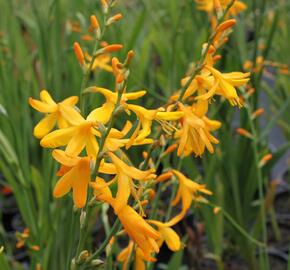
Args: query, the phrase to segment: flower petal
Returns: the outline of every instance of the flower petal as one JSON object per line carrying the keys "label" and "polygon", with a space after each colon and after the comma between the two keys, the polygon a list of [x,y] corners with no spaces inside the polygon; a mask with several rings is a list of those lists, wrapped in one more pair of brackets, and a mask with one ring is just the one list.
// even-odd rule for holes
{"label": "flower petal", "polygon": [[66,145],[72,137],[75,132],[75,127],[71,127],[63,129],[57,130],[56,130],[43,137],[40,143],[41,146],[47,148],[55,148],[57,147]]}
{"label": "flower petal", "polygon": [[46,116],[35,126],[34,131],[34,136],[37,138],[41,138],[48,134],[53,128],[55,126],[57,119],[57,117],[56,113],[53,113]]}

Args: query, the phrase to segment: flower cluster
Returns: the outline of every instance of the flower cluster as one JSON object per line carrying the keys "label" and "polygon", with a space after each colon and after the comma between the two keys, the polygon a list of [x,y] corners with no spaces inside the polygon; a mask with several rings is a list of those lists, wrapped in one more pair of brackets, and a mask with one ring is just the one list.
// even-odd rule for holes
{"label": "flower cluster", "polygon": [[[242,106],[243,102],[237,93],[237,87],[245,84],[249,79],[249,73],[236,72],[222,73],[215,66],[220,57],[215,51],[225,43],[235,21],[228,20],[218,24],[209,41],[204,45],[200,62],[181,81],[181,89],[175,93],[167,104],[153,110],[133,103],[147,94],[145,90],[129,91],[127,83],[130,72],[130,66],[134,53],[130,51],[123,63],[114,56],[109,67],[107,61],[110,54],[123,48],[121,44],[108,44],[95,49],[91,56],[84,52],[78,43],[74,43],[74,51],[78,61],[85,74],[85,79],[96,66],[111,72],[115,83],[113,90],[97,86],[88,86],[84,82],[80,96],[80,106],[76,107],[79,97],[73,96],[59,102],[54,101],[46,90],[40,91],[40,100],[30,98],[29,102],[32,107],[46,116],[34,128],[34,135],[40,139],[40,145],[45,148],[53,148],[52,156],[61,165],[57,174],[60,178],[54,188],[53,195],[58,198],[72,192],[73,204],[78,208],[85,208],[93,200],[104,202],[111,206],[130,239],[128,246],[119,255],[118,260],[123,262],[126,269],[131,253],[135,250],[136,265],[137,269],[143,269],[145,261],[152,262],[156,260],[153,255],[157,252],[164,241],[173,252],[178,250],[182,247],[179,237],[171,227],[180,221],[186,214],[191,205],[192,201],[205,203],[208,201],[202,196],[212,194],[204,185],[196,183],[179,171],[174,169],[157,177],[154,162],[150,162],[150,153],[139,167],[133,164],[125,150],[142,145],[151,145],[151,147],[162,144],[162,139],[154,140],[153,135],[157,129],[164,134],[160,137],[166,140],[170,146],[160,156],[171,153],[177,148],[177,155],[182,157],[190,155],[201,156],[207,149],[210,153],[214,152],[214,145],[220,141],[211,133],[222,125],[219,121],[209,119],[207,115],[209,105],[217,95],[228,101],[232,105]],[[145,211],[142,207],[147,206],[150,195],[154,199],[154,189],[168,179],[172,182],[178,181],[178,188],[175,199],[171,202],[173,206],[181,202],[181,211],[170,220],[165,222],[155,219],[145,219]],[[120,19],[121,15],[108,16],[112,2],[103,0],[102,4],[105,24],[101,26],[96,17],[92,14],[90,30],[95,34],[96,44],[103,44],[104,29]],[[88,95],[98,95],[104,97],[104,103],[86,115],[84,109],[85,100]],[[117,120],[127,118],[122,127],[118,129],[115,126]],[[97,59],[106,59],[105,65],[97,64]],[[118,124],[119,128],[123,122],[119,120]],[[91,198],[89,189],[93,190]],[[201,6],[203,1],[198,1]]]}

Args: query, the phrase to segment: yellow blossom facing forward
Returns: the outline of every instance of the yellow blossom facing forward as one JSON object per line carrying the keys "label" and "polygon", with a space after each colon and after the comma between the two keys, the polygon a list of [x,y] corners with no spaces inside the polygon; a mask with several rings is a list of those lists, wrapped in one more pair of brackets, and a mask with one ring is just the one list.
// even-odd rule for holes
{"label": "yellow blossom facing forward", "polygon": [[81,208],[85,206],[87,198],[87,191],[90,180],[90,171],[91,159],[87,157],[70,157],[66,155],[64,151],[60,150],[55,150],[51,153],[55,159],[65,167],[62,177],[58,181],[54,188],[53,195],[57,198],[61,197],[68,193],[72,188],[73,192],[73,200],[76,207]]}
{"label": "yellow blossom facing forward", "polygon": [[78,96],[73,96],[68,98],[59,103],[57,103],[52,99],[50,95],[45,89],[40,92],[40,100],[36,100],[30,97],[29,100],[29,104],[36,110],[47,115],[35,126],[34,131],[34,137],[41,138],[48,134],[55,126],[57,124],[60,129],[65,128],[69,126],[68,122],[67,122],[63,116],[62,110],[62,106],[74,107],[78,101]]}
{"label": "yellow blossom facing forward", "polygon": [[96,130],[96,121],[90,113],[86,119],[85,119],[73,108],[60,105],[63,115],[66,120],[71,126],[67,128],[56,130],[46,135],[40,142],[41,146],[47,148],[54,148],[67,145],[66,149],[66,153],[71,156],[77,156],[86,146],[86,151],[88,155],[92,157],[96,157],[99,148],[95,136],[100,133]]}
{"label": "yellow blossom facing forward", "polygon": [[[175,138],[179,139],[179,144],[177,153],[179,157],[182,155],[187,156],[194,152],[196,156],[201,156],[205,150],[206,147],[210,153],[213,153],[214,151],[212,144],[216,144],[220,142],[209,132],[218,129],[221,125],[221,123],[217,121],[208,119],[204,114],[205,113],[204,104],[193,104],[192,107],[179,104],[180,109],[185,113],[182,119],[182,126],[175,134]],[[203,115],[198,114],[202,110]]]}

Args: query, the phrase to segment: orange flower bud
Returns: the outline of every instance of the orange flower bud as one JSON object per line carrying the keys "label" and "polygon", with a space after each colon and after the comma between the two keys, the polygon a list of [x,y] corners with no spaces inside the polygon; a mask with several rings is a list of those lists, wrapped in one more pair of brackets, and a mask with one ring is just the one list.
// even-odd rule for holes
{"label": "orange flower bud", "polygon": [[31,245],[31,249],[35,251],[39,251],[40,249],[41,248],[37,245],[33,245],[32,247]]}
{"label": "orange flower bud", "polygon": [[105,52],[109,53],[110,52],[115,52],[121,50],[123,47],[123,45],[119,44],[112,44],[110,45],[109,45],[103,48]]}
{"label": "orange flower bud", "polygon": [[165,181],[169,179],[173,176],[173,173],[170,171],[167,172],[162,174],[157,177],[156,180],[157,182],[161,182]]}
{"label": "orange flower bud", "polygon": [[220,207],[214,207],[213,212],[214,214],[218,214],[216,213],[220,212],[221,208],[220,210]]}
{"label": "orange flower bud", "polygon": [[122,19],[122,17],[123,17],[121,13],[119,13],[115,15],[111,18],[115,21],[120,21],[118,20]]}
{"label": "orange flower bud", "polygon": [[263,167],[267,162],[273,158],[272,154],[266,154],[266,155],[262,157],[259,163],[259,167]]}
{"label": "orange flower bud", "polygon": [[82,50],[78,42],[75,42],[73,46],[74,50],[74,52],[80,64],[80,65],[84,65],[85,61],[84,63],[84,55]]}
{"label": "orange flower bud", "polygon": [[240,134],[242,136],[252,139],[253,137],[253,135],[249,132],[246,130],[242,128],[237,128],[236,130],[238,134]]}
{"label": "orange flower bud", "polygon": [[178,146],[177,144],[173,144],[167,148],[164,153],[165,155],[170,153],[174,151]]}
{"label": "orange flower bud", "polygon": [[254,119],[259,116],[263,114],[264,114],[265,110],[262,108],[257,109],[254,113],[253,111],[252,118],[253,119]]}
{"label": "orange flower bud", "polygon": [[95,15],[91,15],[90,17],[91,27],[95,29],[98,29],[99,27],[99,23],[96,16]]}
{"label": "orange flower bud", "polygon": [[93,40],[93,37],[89,35],[85,35],[81,36],[81,39],[85,41],[89,41]]}
{"label": "orange flower bud", "polygon": [[216,30],[216,33],[222,32],[235,25],[236,24],[236,20],[234,19],[231,19],[227,20],[223,22],[219,25],[218,26]]}

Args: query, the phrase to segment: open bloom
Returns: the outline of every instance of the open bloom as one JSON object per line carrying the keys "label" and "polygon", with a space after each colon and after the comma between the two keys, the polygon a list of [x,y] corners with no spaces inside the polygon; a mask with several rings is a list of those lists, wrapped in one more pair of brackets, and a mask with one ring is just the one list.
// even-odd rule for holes
{"label": "open bloom", "polygon": [[[109,63],[111,58],[109,54],[102,54],[98,56],[97,56],[94,61],[91,69],[94,70],[100,69],[104,70],[108,72],[113,72],[112,66],[107,63]],[[93,57],[86,52],[85,51],[84,55],[87,61],[90,63]]]}
{"label": "open bloom", "polygon": [[92,185],[95,191],[95,195],[98,200],[104,201],[108,203],[113,207],[125,230],[129,236],[137,245],[142,251],[146,260],[152,261],[151,253],[155,252],[159,252],[159,248],[157,242],[161,235],[143,219],[133,208],[128,205],[123,206],[120,210],[119,205],[116,199],[112,197],[112,195],[107,183],[102,179],[99,176]]}
{"label": "open bloom", "polygon": [[212,195],[212,192],[207,189],[206,189],[205,185],[202,185],[195,182],[188,178],[180,172],[176,170],[173,170],[173,173],[177,176],[179,183],[179,185],[177,193],[175,198],[172,202],[173,206],[174,205],[178,204],[181,199],[182,203],[182,209],[180,213],[178,215],[171,219],[171,221],[167,223],[167,226],[171,226],[175,224],[181,220],[185,215],[191,204],[193,200],[198,201],[202,201],[203,197],[198,193],[202,193],[208,195]]}
{"label": "open bloom", "polygon": [[34,99],[30,97],[29,99],[29,103],[34,109],[38,111],[46,114],[46,116],[35,126],[34,131],[34,136],[38,138],[42,138],[52,130],[57,123],[59,128],[65,128],[69,126],[68,122],[66,120],[63,116],[62,109],[60,109],[64,106],[68,106],[72,108],[78,101],[78,96],[73,96],[68,98],[59,103],[57,103],[52,99],[50,95],[45,89],[40,92],[40,101]]}
{"label": "open bloom", "polygon": [[[112,91],[105,88],[97,87],[91,87],[89,91],[95,93],[100,93],[104,96],[106,100],[104,104],[101,107],[97,108],[91,112],[91,117],[92,117],[97,121],[106,124],[109,120],[117,102],[118,98],[118,93],[116,92],[112,92]],[[145,95],[147,91],[141,90],[143,91],[139,91],[128,93],[123,93],[121,97],[120,105],[126,108],[126,102],[129,100],[134,100],[139,98]]]}
{"label": "open bloom", "polygon": [[156,225],[160,234],[160,238],[158,241],[159,246],[160,246],[165,242],[167,246],[171,251],[175,252],[181,249],[181,242],[179,237],[175,231],[171,228],[170,227],[174,225],[171,221],[164,223],[161,222],[156,220],[149,220],[148,222],[151,224]]}
{"label": "open bloom", "polygon": [[96,156],[99,148],[95,136],[100,133],[96,130],[96,121],[90,113],[86,119],[85,119],[74,109],[70,107],[65,107],[60,105],[64,117],[71,126],[67,128],[56,130],[43,137],[40,143],[42,147],[55,148],[61,146],[67,145],[66,149],[66,153],[71,156],[76,156],[86,147],[87,154],[92,157]]}
{"label": "open bloom", "polygon": [[229,101],[231,105],[237,105],[241,106],[240,98],[238,96],[235,87],[241,86],[245,84],[249,81],[249,77],[250,73],[234,72],[226,73],[222,73],[220,72],[216,69],[208,65],[204,67],[209,70],[214,78],[215,78],[215,80],[212,86],[208,91],[207,93],[199,96],[195,99],[210,99],[214,94],[220,95],[224,97]]}
{"label": "open bloom", "polygon": [[[165,109],[159,108],[161,109],[151,110],[145,109],[144,107],[137,105],[128,104],[127,106],[128,110],[133,111],[137,116],[139,120],[138,126],[137,127],[134,132],[134,133],[131,137],[131,142],[139,142],[143,140],[149,135],[151,134],[151,128],[153,120],[160,121],[171,121],[180,119],[182,117],[184,113],[180,111],[174,112],[168,112],[162,111]],[[127,143],[127,149],[130,145],[130,143]]]}
{"label": "open bloom", "polygon": [[132,166],[128,165],[114,154],[111,152],[109,152],[109,155],[112,161],[116,168],[117,174],[118,188],[115,201],[115,206],[114,208],[116,212],[117,212],[123,208],[127,203],[129,197],[131,193],[131,190],[134,190],[134,184],[133,179],[146,181],[155,178],[156,176],[157,175],[153,174],[151,168],[150,170],[142,171]]}
{"label": "open bloom", "polygon": [[64,151],[60,150],[54,150],[52,153],[53,157],[60,163],[64,166],[61,169],[58,174],[62,176],[58,181],[54,188],[53,195],[57,198],[61,197],[68,193],[72,188],[73,192],[73,200],[76,207],[80,208],[84,207],[86,202],[87,196],[87,191],[90,180],[90,169],[91,159],[88,157],[70,157],[66,155]]}
{"label": "open bloom", "polygon": [[199,114],[200,110],[204,114],[206,108],[206,104],[194,104],[192,107],[179,104],[180,109],[185,113],[182,119],[182,128],[178,130],[175,134],[175,138],[179,138],[179,145],[177,153],[179,157],[182,155],[187,156],[192,153],[195,153],[196,157],[202,155],[206,147],[210,153],[214,153],[214,149],[212,143],[216,144],[219,142],[214,136],[210,134],[210,131],[217,129],[221,126],[220,122],[208,119],[206,116]]}
{"label": "open bloom", "polygon": [[[195,0],[195,1],[197,4],[197,9],[199,9],[208,12],[209,14],[213,14],[215,12],[216,6],[215,4],[216,0]],[[229,11],[229,15],[235,16],[239,13],[246,9],[248,7],[242,1],[236,0],[233,5],[230,9]],[[232,1],[228,0],[221,0],[219,1],[222,9],[226,9],[226,8],[230,3]]]}

